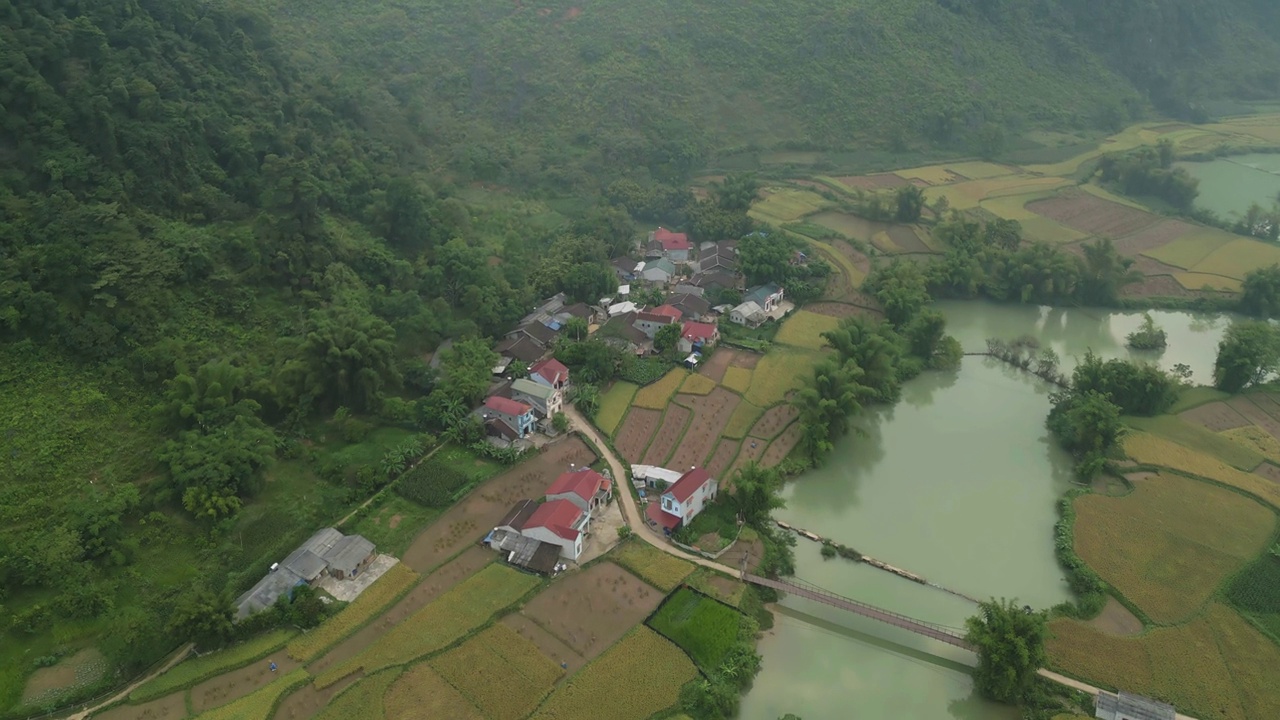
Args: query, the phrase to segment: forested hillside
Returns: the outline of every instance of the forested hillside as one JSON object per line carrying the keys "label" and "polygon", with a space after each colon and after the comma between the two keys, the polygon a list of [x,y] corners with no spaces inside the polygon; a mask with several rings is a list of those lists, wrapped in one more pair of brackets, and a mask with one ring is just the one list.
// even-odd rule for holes
{"label": "forested hillside", "polygon": [[588,187],[600,173],[636,173],[669,178],[745,148],[815,149],[934,146],[961,153],[998,151],[1004,140],[1023,129],[1116,128],[1153,110],[1193,118],[1213,99],[1274,97],[1280,89],[1280,14],[1266,0],[1123,0],[1098,4],[1084,0],[778,0],[767,2],[644,0],[490,0],[467,3],[432,0],[363,2],[358,9],[336,0],[259,0],[280,22],[281,32],[300,39],[292,49],[328,72],[382,130],[429,145],[434,159],[470,177],[563,189]]}

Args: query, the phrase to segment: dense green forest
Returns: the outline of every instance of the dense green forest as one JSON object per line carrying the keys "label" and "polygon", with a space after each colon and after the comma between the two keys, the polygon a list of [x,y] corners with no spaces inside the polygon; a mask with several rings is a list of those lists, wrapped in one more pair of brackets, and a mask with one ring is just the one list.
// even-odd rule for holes
{"label": "dense green forest", "polygon": [[1099,5],[1078,0],[902,0],[731,2],[510,0],[338,3],[331,0],[0,0],[0,554],[0,711],[20,705],[25,676],[95,642],[121,674],[138,670],[188,636],[223,633],[225,601],[314,528],[333,521],[378,485],[359,472],[424,432],[444,436],[489,377],[485,342],[460,342],[437,375],[424,361],[442,340],[499,336],[545,295],[564,290],[577,299],[598,298],[613,283],[607,260],[630,247],[641,227],[658,221],[689,228],[698,240],[746,233],[751,224],[722,198],[697,203],[685,188],[691,174],[769,150],[995,152],[1031,129],[1106,130],[1153,112],[1195,119],[1222,101],[1274,97],[1280,89],[1280,10],[1266,0],[1127,0]]}

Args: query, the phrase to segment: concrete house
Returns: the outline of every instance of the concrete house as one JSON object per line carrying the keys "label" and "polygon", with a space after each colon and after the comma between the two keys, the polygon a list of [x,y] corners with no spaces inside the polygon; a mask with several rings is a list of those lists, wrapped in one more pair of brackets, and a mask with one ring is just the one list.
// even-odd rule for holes
{"label": "concrete house", "polygon": [[569,382],[569,369],[555,358],[548,358],[531,366],[529,378],[538,383],[561,390],[567,389]]}
{"label": "concrete house", "polygon": [[585,512],[589,512],[608,503],[612,496],[612,484],[609,479],[591,469],[587,468],[582,470],[561,474],[546,491],[546,501],[565,500],[573,503]]}
{"label": "concrete house", "polygon": [[685,322],[683,326],[682,336],[678,342],[678,347],[681,353],[688,353],[696,351],[704,352],[714,346],[719,340],[718,328],[714,324],[698,322]]}
{"label": "concrete house", "polygon": [[784,298],[784,291],[782,287],[773,283],[757,286],[746,291],[743,296],[744,302],[756,302],[766,313],[772,311]]}
{"label": "concrete house", "polygon": [[558,499],[543,503],[533,512],[524,524],[521,535],[543,542],[559,546],[561,557],[576,561],[582,552],[584,535],[589,529],[590,515],[568,500]]}
{"label": "concrete house", "polygon": [[1095,718],[1106,720],[1173,720],[1177,717],[1175,708],[1171,705],[1142,696],[1124,692],[1114,694],[1104,691],[1099,693],[1096,702]]}
{"label": "concrete house", "polygon": [[236,601],[238,620],[273,606],[278,598],[290,596],[294,587],[305,584],[311,584],[326,576],[342,580],[356,577],[376,556],[376,547],[361,535],[346,535],[333,528],[324,528],[317,532],[280,562],[274,565],[269,573]]}
{"label": "concrete house", "polygon": [[536,420],[533,407],[525,403],[495,395],[487,398],[482,408],[481,413],[485,420],[496,419],[501,421],[515,431],[518,437],[522,438],[532,432]]}
{"label": "concrete house", "polygon": [[621,349],[632,354],[641,355],[648,354],[652,349],[652,338],[635,326],[637,313],[633,311],[613,318],[601,328],[597,336],[607,344]]}
{"label": "concrete house", "polygon": [[542,418],[549,418],[562,410],[563,400],[563,392],[551,386],[538,383],[526,378],[522,378],[514,381],[511,386],[512,400],[532,407],[535,413]]}
{"label": "concrete house", "polygon": [[659,329],[668,325],[678,322],[678,320],[667,314],[658,314],[646,311],[636,312],[633,325],[636,329],[640,330],[649,340],[653,339]]}
{"label": "concrete house", "polygon": [[649,520],[669,534],[688,522],[692,521],[717,494],[718,484],[704,469],[694,468],[683,475],[662,494],[658,502],[652,502],[646,506],[646,514]]}
{"label": "concrete house", "polygon": [[517,360],[527,363],[536,361],[546,353],[546,348],[528,337],[522,335],[513,339],[507,338],[497,343],[494,349],[499,355],[510,360]]}
{"label": "concrete house", "polygon": [[729,316],[730,321],[736,324],[752,327],[756,327],[766,320],[767,316],[764,310],[760,305],[753,301],[746,301],[735,307],[730,311]]}
{"label": "concrete house", "polygon": [[676,268],[672,261],[664,257],[644,263],[643,268],[638,271],[640,279],[650,284],[661,285],[667,284],[676,273]]}
{"label": "concrete house", "polygon": [[611,260],[611,264],[619,280],[626,282],[636,279],[638,261],[624,256]]}
{"label": "concrete house", "polygon": [[692,284],[705,290],[719,290],[734,289],[740,287],[740,281],[736,275],[717,269],[700,273],[692,278]]}
{"label": "concrete house", "polygon": [[651,234],[652,241],[660,245],[663,256],[676,263],[689,262],[692,245],[686,234],[673,232],[660,227]]}
{"label": "concrete house", "polygon": [[673,293],[667,297],[667,304],[679,310],[682,318],[701,322],[711,314],[711,304],[699,295],[684,293]]}

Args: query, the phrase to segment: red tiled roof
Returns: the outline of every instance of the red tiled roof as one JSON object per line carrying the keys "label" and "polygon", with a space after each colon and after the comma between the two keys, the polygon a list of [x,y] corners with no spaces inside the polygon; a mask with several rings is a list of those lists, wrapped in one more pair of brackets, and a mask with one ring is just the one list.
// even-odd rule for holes
{"label": "red tiled roof", "polygon": [[679,309],[669,304],[664,304],[647,311],[652,314],[668,316],[675,320],[681,319],[682,313]]}
{"label": "red tiled roof", "polygon": [[524,524],[523,530],[539,527],[545,528],[562,538],[566,540],[576,540],[580,533],[571,527],[577,523],[583,513],[576,505],[567,500],[560,499],[546,502],[539,506]]}
{"label": "red tiled roof", "polygon": [[569,376],[569,371],[567,367],[554,358],[547,358],[533,365],[530,369],[530,374],[536,374],[553,384],[560,381],[568,380]]}
{"label": "red tiled roof", "polygon": [[685,233],[675,233],[664,228],[659,227],[654,234],[654,240],[660,243],[664,250],[689,250],[692,246]]}
{"label": "red tiled roof", "polygon": [[603,476],[591,469],[585,469],[580,471],[561,474],[546,491],[547,496],[568,493],[572,493],[589,502],[600,489],[603,484],[607,482]]}
{"label": "red tiled roof", "polygon": [[635,319],[638,321],[647,321],[665,325],[675,323],[676,319],[667,315],[659,314],[655,314],[652,312],[642,311],[637,313]]}
{"label": "red tiled roof", "polygon": [[682,475],[664,494],[671,494],[678,502],[684,502],[690,498],[698,488],[712,479],[706,469],[694,468]]}
{"label": "red tiled roof", "polygon": [[519,416],[531,411],[531,407],[523,403],[511,399],[498,396],[492,396],[486,399],[484,406],[489,409],[499,413],[514,416]]}
{"label": "red tiled roof", "polygon": [[682,520],[679,516],[673,515],[662,510],[660,504],[656,502],[651,502],[646,507],[645,512],[648,518],[660,526],[669,530],[675,528]]}
{"label": "red tiled roof", "polygon": [[694,322],[685,322],[683,328],[683,338],[696,342],[703,341],[703,342],[711,340],[715,336],[716,330],[716,326],[708,323]]}

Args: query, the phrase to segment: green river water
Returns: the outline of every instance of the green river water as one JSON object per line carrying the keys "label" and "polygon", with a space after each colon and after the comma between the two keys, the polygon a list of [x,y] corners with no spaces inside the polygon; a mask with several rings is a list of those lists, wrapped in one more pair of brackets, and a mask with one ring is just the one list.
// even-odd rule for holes
{"label": "green river water", "polygon": [[1280,154],[1260,154],[1256,153],[1218,159],[1208,162],[1181,162],[1176,165],[1185,169],[1200,182],[1196,205],[1215,212],[1227,219],[1235,219],[1243,216],[1253,202],[1269,209],[1280,191]]}
{"label": "green river water", "polygon": [[[1070,462],[1043,429],[1050,389],[1045,383],[985,357],[966,357],[958,373],[928,373],[905,386],[901,403],[869,413],[858,423],[867,435],[846,437],[823,466],[787,486],[786,506],[774,516],[976,598],[1007,597],[1043,609],[1069,598],[1051,546],[1056,500],[1071,484]],[[856,718],[863,720],[1005,720],[1017,717],[1017,711],[976,698],[966,667],[974,658],[959,649],[801,598],[786,597],[777,615],[777,625],[759,644],[764,667],[742,705],[743,720],[773,720],[790,711],[808,720]],[[985,338],[1033,335],[1058,352],[1067,368],[1089,348],[1103,357],[1130,357],[1123,338],[1141,323],[1141,314],[1076,309],[1065,310],[970,302],[941,304],[951,332],[969,352],[985,351]],[[800,538],[796,547],[797,577],[840,594],[920,619],[959,628],[975,607],[968,601],[861,564],[821,558],[817,544]],[[1231,318],[1156,311],[1153,315],[1170,336],[1167,352],[1143,356],[1169,369],[1177,362],[1191,365],[1196,381],[1209,381],[1218,340]]]}

